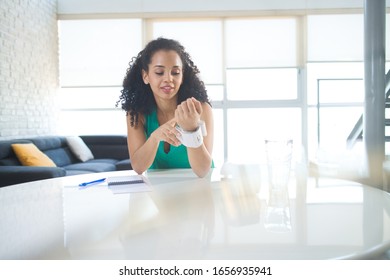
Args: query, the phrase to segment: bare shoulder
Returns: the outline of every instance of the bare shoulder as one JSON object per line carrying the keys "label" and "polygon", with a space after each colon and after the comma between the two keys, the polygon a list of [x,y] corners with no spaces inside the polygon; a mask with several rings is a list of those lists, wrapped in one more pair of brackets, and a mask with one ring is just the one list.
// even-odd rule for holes
{"label": "bare shoulder", "polygon": [[129,113],[126,117],[128,126],[129,129],[136,130],[141,129],[142,131],[145,125],[145,118],[143,114],[138,114],[138,122],[131,125],[131,117]]}
{"label": "bare shoulder", "polygon": [[144,144],[146,140],[144,130],[144,120],[145,118],[143,116],[139,115],[137,124],[131,125],[131,123],[130,116],[127,116],[127,137],[128,147],[131,154]]}

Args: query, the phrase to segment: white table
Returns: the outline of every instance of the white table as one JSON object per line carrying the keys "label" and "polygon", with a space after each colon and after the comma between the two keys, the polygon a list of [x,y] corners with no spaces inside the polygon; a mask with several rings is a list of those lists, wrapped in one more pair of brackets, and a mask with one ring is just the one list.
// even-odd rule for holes
{"label": "white table", "polygon": [[215,168],[207,178],[199,179],[189,170],[164,170],[145,173],[152,186],[152,192],[113,194],[104,183],[81,190],[77,187],[79,183],[105,177],[135,174],[131,171],[125,171],[74,176],[39,181],[0,188],[0,259],[239,259],[362,259],[375,258],[390,249],[390,194],[380,190],[348,181],[326,178],[308,178],[291,174],[289,185],[289,203],[288,207],[290,228],[283,232],[270,231],[265,226],[268,202],[268,187],[264,167],[255,165],[234,166],[232,175],[221,179],[221,171]]}

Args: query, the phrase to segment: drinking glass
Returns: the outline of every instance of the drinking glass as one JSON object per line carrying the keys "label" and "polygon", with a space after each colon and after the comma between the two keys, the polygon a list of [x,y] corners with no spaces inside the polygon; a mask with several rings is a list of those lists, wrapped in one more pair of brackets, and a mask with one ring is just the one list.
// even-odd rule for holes
{"label": "drinking glass", "polygon": [[286,232],[291,231],[291,221],[289,204],[288,185],[291,165],[293,146],[293,140],[265,140],[269,188],[269,195],[267,205],[265,221],[264,225],[267,230],[275,232]]}

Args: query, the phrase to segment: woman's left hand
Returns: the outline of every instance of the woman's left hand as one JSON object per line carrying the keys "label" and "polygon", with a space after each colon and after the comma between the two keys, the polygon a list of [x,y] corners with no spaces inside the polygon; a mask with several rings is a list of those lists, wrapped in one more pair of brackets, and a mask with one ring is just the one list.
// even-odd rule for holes
{"label": "woman's left hand", "polygon": [[178,105],[175,111],[175,118],[178,124],[183,130],[188,131],[192,131],[196,130],[199,125],[200,119],[202,112],[202,106],[201,102],[200,102],[194,98],[189,98]]}

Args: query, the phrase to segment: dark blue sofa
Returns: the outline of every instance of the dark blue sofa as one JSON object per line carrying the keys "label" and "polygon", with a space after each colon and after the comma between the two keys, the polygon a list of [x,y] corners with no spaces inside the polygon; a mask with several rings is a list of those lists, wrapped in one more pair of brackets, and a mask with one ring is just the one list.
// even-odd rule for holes
{"label": "dark blue sofa", "polygon": [[[73,175],[98,172],[103,172],[119,170],[128,170],[132,169],[127,146],[127,140],[125,135],[90,135],[86,136],[80,136],[91,151],[94,157],[94,159],[85,162],[81,162],[71,151],[64,136],[43,136],[26,139],[4,140],[0,141],[0,187],[37,180]],[[57,167],[42,167],[22,166],[13,151],[11,143],[33,143],[55,163]]]}

